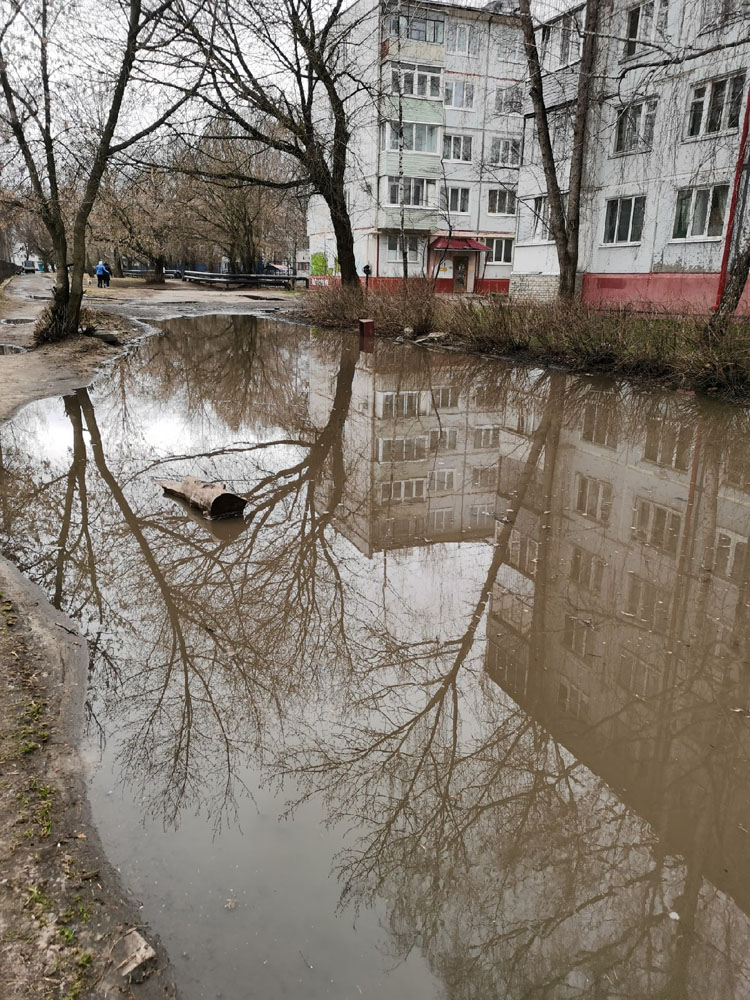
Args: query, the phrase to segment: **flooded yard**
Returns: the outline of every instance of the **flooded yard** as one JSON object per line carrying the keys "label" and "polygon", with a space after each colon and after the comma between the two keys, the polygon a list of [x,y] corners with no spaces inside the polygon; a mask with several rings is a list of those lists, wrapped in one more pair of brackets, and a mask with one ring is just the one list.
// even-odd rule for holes
{"label": "flooded yard", "polygon": [[[486,999],[493,998],[750,998],[750,464],[748,411],[688,395],[654,392],[385,342],[363,345],[355,338],[242,315],[175,320],[85,391],[28,406],[0,429],[0,535],[4,552],[81,626],[91,654],[87,741],[92,808],[104,845],[173,958],[183,998]],[[210,522],[164,495],[155,480],[188,475],[224,482],[249,498],[243,519]]]}

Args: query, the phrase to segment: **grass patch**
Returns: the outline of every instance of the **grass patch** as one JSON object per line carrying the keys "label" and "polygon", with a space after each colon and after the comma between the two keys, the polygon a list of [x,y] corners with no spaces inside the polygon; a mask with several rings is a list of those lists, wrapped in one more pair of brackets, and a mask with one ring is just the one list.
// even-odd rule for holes
{"label": "grass patch", "polygon": [[543,364],[559,364],[573,371],[597,371],[623,376],[654,379],[673,385],[732,395],[750,394],[750,322],[735,318],[721,344],[710,346],[702,339],[708,317],[637,312],[631,309],[595,310],[577,302],[539,302],[502,296],[465,298],[435,295],[429,282],[416,279],[388,290],[364,294],[361,290],[336,285],[311,289],[303,298],[303,309],[310,321],[320,326],[351,327],[362,317],[374,318],[377,335],[417,337],[437,330],[445,333],[445,342],[469,352],[510,357]]}

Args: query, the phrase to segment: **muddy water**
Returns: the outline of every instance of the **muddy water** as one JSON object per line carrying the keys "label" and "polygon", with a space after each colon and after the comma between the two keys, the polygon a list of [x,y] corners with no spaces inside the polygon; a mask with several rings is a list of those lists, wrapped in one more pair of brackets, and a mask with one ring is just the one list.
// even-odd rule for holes
{"label": "muddy water", "polygon": [[[486,998],[655,997],[735,998],[750,996],[750,557],[750,418],[745,411],[681,395],[652,393],[384,343],[361,353],[357,341],[243,316],[176,322],[87,391],[29,406],[0,430],[0,520],[4,550],[82,625],[92,654],[89,727],[92,805],[106,846],[173,956],[184,997]],[[244,521],[210,523],[163,496],[154,480],[187,474],[224,480],[250,497]]]}

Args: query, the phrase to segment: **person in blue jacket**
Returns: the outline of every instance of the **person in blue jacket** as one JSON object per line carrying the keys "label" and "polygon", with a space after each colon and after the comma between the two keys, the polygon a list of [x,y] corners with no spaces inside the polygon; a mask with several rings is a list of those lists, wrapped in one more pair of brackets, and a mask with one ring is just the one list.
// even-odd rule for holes
{"label": "person in blue jacket", "polygon": [[103,260],[100,260],[95,268],[97,279],[97,283],[99,288],[105,287],[107,283],[108,272]]}

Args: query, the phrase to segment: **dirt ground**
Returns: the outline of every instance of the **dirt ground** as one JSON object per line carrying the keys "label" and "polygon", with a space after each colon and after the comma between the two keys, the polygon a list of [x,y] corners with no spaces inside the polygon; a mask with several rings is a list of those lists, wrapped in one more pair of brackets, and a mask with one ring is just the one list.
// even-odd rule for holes
{"label": "dirt ground", "polygon": [[[89,652],[74,623],[51,607],[40,590],[25,580],[11,564],[0,558],[0,997],[4,1000],[103,998],[123,996],[143,1000],[177,996],[167,955],[151,931],[139,925],[138,905],[104,855],[87,804],[85,767],[77,749],[84,719]],[[89,383],[97,370],[139,338],[155,332],[150,322],[175,316],[214,312],[287,311],[294,298],[280,291],[247,292],[197,288],[172,280],[162,290],[115,278],[109,290],[87,289],[87,308],[96,310],[97,325],[117,334],[118,346],[85,336],[31,350],[33,322],[51,296],[52,278],[36,274],[9,279],[0,296],[0,344],[27,349],[22,353],[0,353],[0,422],[31,400],[64,393]],[[124,962],[133,947],[129,929],[136,928],[155,950],[155,957],[130,975],[123,975]]]}

